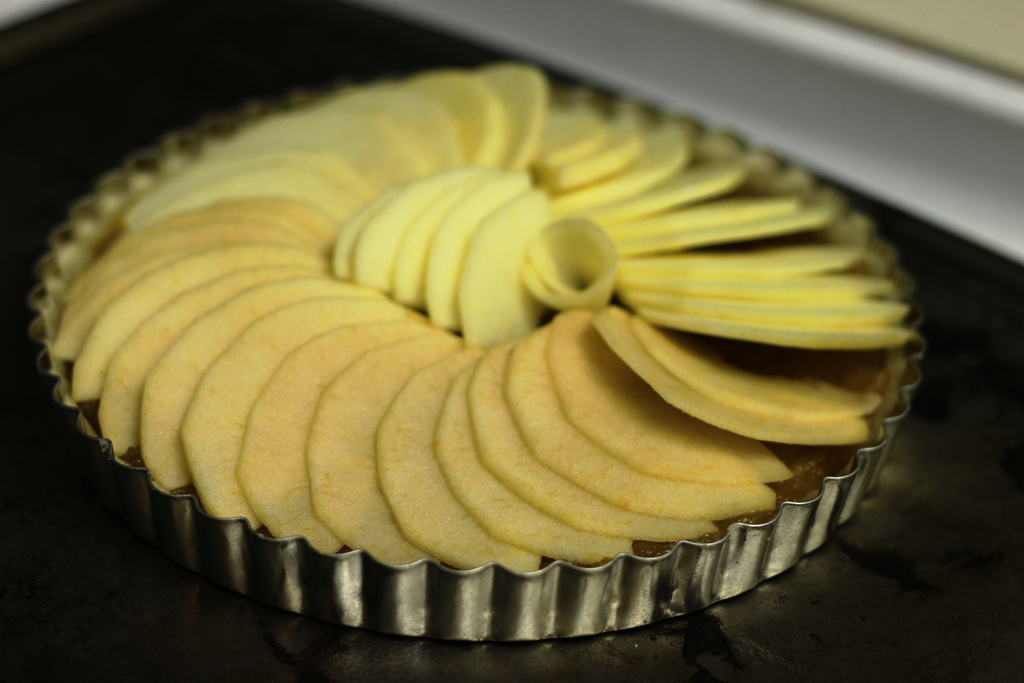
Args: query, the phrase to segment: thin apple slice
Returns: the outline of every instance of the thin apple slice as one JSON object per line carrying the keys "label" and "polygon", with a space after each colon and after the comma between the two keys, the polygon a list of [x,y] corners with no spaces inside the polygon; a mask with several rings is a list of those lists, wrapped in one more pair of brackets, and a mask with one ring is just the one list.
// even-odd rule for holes
{"label": "thin apple slice", "polygon": [[472,377],[467,392],[467,400],[475,446],[482,465],[510,490],[529,504],[566,525],[589,533],[651,541],[674,541],[698,537],[716,529],[710,521],[694,522],[640,514],[615,507],[580,487],[534,459],[519,433],[505,400],[503,385],[509,353],[515,343],[511,343],[492,348],[484,355]]}
{"label": "thin apple slice", "polygon": [[699,281],[703,280],[739,282],[772,281],[847,269],[863,259],[864,249],[857,246],[835,245],[802,245],[786,247],[762,247],[743,252],[717,252],[687,253],[669,256],[620,259],[618,280],[627,284],[633,284],[646,278],[655,279]]}
{"label": "thin apple slice", "polygon": [[457,69],[442,69],[429,71],[412,77],[407,83],[411,87],[419,89],[438,99],[454,120],[463,156],[468,164],[486,166],[497,166],[505,159],[510,134],[506,111],[501,100],[493,90],[474,73]]}
{"label": "thin apple slice", "polygon": [[398,249],[392,276],[392,291],[394,299],[402,304],[422,310],[426,310],[426,281],[430,250],[434,237],[446,215],[460,202],[471,194],[479,190],[484,183],[493,179],[494,175],[486,174],[470,182],[449,189],[428,206],[411,225]]}
{"label": "thin apple slice", "polygon": [[788,479],[793,473],[760,442],[719,429],[686,414],[665,402],[608,347],[591,323],[594,314],[580,311],[562,313],[553,320],[546,352],[548,366],[561,408],[569,422],[597,444],[632,468],[649,475],[687,481],[723,484],[761,483]]}
{"label": "thin apple slice", "polygon": [[710,345],[691,335],[675,334],[656,328],[635,315],[629,320],[633,333],[651,356],[669,371],[715,403],[762,415],[766,418],[797,423],[841,419],[859,420],[879,406],[882,397],[873,392],[857,392],[819,380],[776,377],[744,370],[725,362]]}
{"label": "thin apple slice", "polygon": [[828,304],[860,301],[873,297],[891,297],[897,292],[895,282],[888,277],[849,274],[834,274],[771,279],[727,280],[698,279],[652,276],[648,273],[643,275],[620,275],[616,286],[625,298],[641,292],[651,292],[706,299],[741,301],[790,302]]}
{"label": "thin apple slice", "polygon": [[137,448],[140,443],[139,428],[144,383],[149,371],[166,351],[194,320],[249,289],[261,284],[309,276],[307,270],[293,267],[259,267],[229,274],[181,294],[140,324],[112,358],[103,385],[98,414],[103,436],[110,440],[115,457],[123,457],[131,447]]}
{"label": "thin apple slice", "polygon": [[69,360],[78,358],[94,324],[110,303],[136,283],[174,264],[199,264],[209,275],[201,275],[191,283],[197,284],[234,270],[263,265],[289,265],[306,267],[318,273],[324,269],[322,257],[305,249],[286,245],[241,245],[222,248],[184,249],[125,270],[88,290],[68,304],[51,351],[56,357]]}
{"label": "thin apple slice", "polygon": [[668,231],[648,236],[633,237],[623,233],[611,232],[621,256],[626,257],[675,251],[785,235],[823,229],[836,218],[835,208],[825,205],[809,205],[803,209],[773,218],[700,227],[690,227],[674,231]]}
{"label": "thin apple slice", "polygon": [[538,68],[528,65],[508,62],[482,67],[475,72],[478,78],[496,94],[504,106],[509,134],[506,155],[500,165],[511,170],[525,170],[535,158],[539,146],[549,99],[549,87],[545,75]]}
{"label": "thin apple slice", "polygon": [[459,285],[467,253],[474,234],[484,219],[496,209],[530,190],[530,179],[526,173],[503,173],[483,184],[456,204],[441,221],[431,243],[426,275],[426,296],[427,308],[431,322],[436,326],[452,330],[461,330],[459,306]]}
{"label": "thin apple slice", "polygon": [[521,268],[521,276],[526,287],[537,300],[556,310],[601,308],[609,303],[615,286],[617,255],[614,245],[601,228],[584,218],[569,218],[550,225],[532,239],[527,249],[526,259]]}
{"label": "thin apple slice", "polygon": [[142,322],[176,296],[194,287],[216,279],[226,274],[255,267],[273,265],[307,267],[312,274],[323,267],[322,261],[306,251],[289,246],[249,244],[204,250],[176,260],[136,281],[108,303],[96,317],[76,359],[72,384],[72,396],[79,402],[99,399],[111,358]]}
{"label": "thin apple slice", "polygon": [[345,325],[313,338],[287,355],[254,402],[248,416],[243,444],[238,463],[237,474],[243,493],[258,517],[275,537],[305,536],[314,548],[329,553],[337,552],[343,546],[314,515],[309,491],[310,485],[306,465],[306,441],[321,394],[327,385],[367,351],[398,341],[431,333],[430,327],[417,322],[397,321],[392,322]]}
{"label": "thin apple slice", "polygon": [[[425,426],[417,436],[427,445],[433,436],[435,454],[444,478],[456,498],[488,534],[496,539],[543,556],[587,564],[595,564],[632,550],[632,540],[583,532],[560,522],[530,505],[510,491],[482,465],[474,442],[468,409],[467,390],[474,368],[469,366],[452,383],[445,399],[444,392],[428,385],[423,389],[433,389],[436,397],[420,395],[416,400],[427,407],[416,408],[425,420],[434,419],[429,428]],[[381,433],[383,438],[385,426],[382,422]]]}
{"label": "thin apple slice", "polygon": [[417,218],[446,191],[460,186],[470,187],[487,174],[486,170],[473,167],[460,167],[413,181],[399,188],[389,201],[377,210],[361,230],[351,252],[352,274],[355,281],[390,293],[399,246]]}
{"label": "thin apple slice", "polygon": [[728,485],[687,482],[642,474],[599,448],[567,421],[559,405],[545,358],[545,349],[551,330],[545,326],[523,340],[510,356],[505,378],[505,395],[510,411],[531,454],[539,461],[586,490],[621,509],[687,520],[721,519],[754,511],[771,509],[775,504],[776,494],[765,485],[756,483]]}
{"label": "thin apple slice", "polygon": [[353,264],[352,253],[362,232],[378,213],[385,209],[399,193],[404,185],[399,185],[383,192],[353,216],[342,224],[338,230],[332,255],[332,264],[334,272],[339,278],[351,280],[353,276]]}
{"label": "thin apple slice", "polygon": [[585,213],[588,208],[606,205],[637,197],[667,181],[689,162],[692,152],[693,126],[681,120],[665,117],[643,131],[641,155],[633,164],[618,174],[603,181],[562,194],[552,200],[552,213],[557,216]]}
{"label": "thin apple slice", "polygon": [[578,96],[563,102],[554,103],[549,110],[545,121],[538,152],[537,163],[547,167],[557,167],[576,161],[594,153],[607,143],[608,135],[608,128],[593,99],[588,97]]}
{"label": "thin apple slice", "polygon": [[879,325],[840,329],[793,327],[777,324],[738,321],[720,318],[668,312],[662,310],[641,308],[636,312],[646,319],[660,326],[695,333],[787,347],[823,350],[832,349],[861,350],[901,346],[915,336],[913,331],[905,326],[891,325]]}
{"label": "thin apple slice", "polygon": [[383,562],[394,564],[410,563],[428,555],[424,550],[414,545],[401,534],[380,487],[376,462],[376,449],[378,428],[383,417],[408,380],[420,369],[458,352],[461,345],[455,336],[433,334],[398,342],[368,352],[342,372],[322,393],[310,430],[306,446],[307,465],[310,479],[313,510],[321,522],[341,541],[350,547],[364,549]]}
{"label": "thin apple slice", "polygon": [[474,234],[464,261],[458,287],[458,297],[461,325],[467,346],[485,348],[527,333],[538,325],[545,308],[528,290],[520,274],[527,247],[533,238],[545,228],[549,218],[547,198],[541,191],[531,190],[500,207],[484,219]]}
{"label": "thin apple slice", "polygon": [[747,168],[739,163],[727,164],[694,167],[684,171],[674,178],[639,195],[581,210],[581,214],[604,226],[618,225],[642,220],[670,210],[710,200],[727,194],[739,188],[747,178]]}
{"label": "thin apple slice", "polygon": [[862,442],[870,435],[865,420],[816,420],[810,423],[795,425],[791,422],[772,419],[762,414],[715,403],[672,374],[652,356],[634,334],[628,313],[616,307],[609,307],[594,316],[593,323],[610,348],[664,399],[684,412],[715,426],[755,439],[785,443],[828,445],[854,444]]}
{"label": "thin apple slice", "polygon": [[188,485],[192,481],[181,443],[180,429],[194,393],[206,370],[250,324],[264,315],[296,302],[314,298],[346,296],[352,286],[324,276],[311,276],[292,280],[263,284],[249,289],[193,321],[173,343],[150,370],[145,381],[140,417],[140,449],[143,460],[152,473],[154,483],[165,490],[172,491]]}
{"label": "thin apple slice", "polygon": [[195,486],[208,512],[219,517],[245,517],[257,528],[260,521],[243,494],[237,476],[238,460],[241,454],[247,418],[254,402],[286,355],[307,341],[334,328],[355,323],[393,321],[411,317],[407,310],[384,299],[335,297],[298,302],[263,316],[251,325],[207,368],[195,392],[181,427],[181,440]]}
{"label": "thin apple slice", "polygon": [[488,532],[452,490],[439,464],[440,452],[451,449],[445,396],[459,390],[460,384],[455,377],[463,377],[480,355],[479,351],[467,350],[422,369],[412,376],[394,400],[380,423],[377,439],[377,467],[381,489],[403,535],[432,556],[457,568],[469,569],[494,561],[514,570],[531,571],[539,567],[540,555],[525,548],[523,544],[503,541]]}

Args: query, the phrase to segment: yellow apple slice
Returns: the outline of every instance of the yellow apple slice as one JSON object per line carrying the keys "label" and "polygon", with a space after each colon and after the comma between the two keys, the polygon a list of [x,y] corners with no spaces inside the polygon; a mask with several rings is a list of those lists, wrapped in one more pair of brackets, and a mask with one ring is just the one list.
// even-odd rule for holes
{"label": "yellow apple slice", "polygon": [[[473,437],[468,410],[467,389],[474,367],[465,369],[452,383],[446,397],[437,387],[426,386],[435,394],[418,396],[416,400],[426,406],[414,408],[423,416],[421,424],[433,419],[429,429],[425,426],[418,435],[425,444],[435,443],[434,452],[445,480],[453,493],[462,505],[491,537],[542,556],[589,564],[595,564],[632,550],[632,540],[588,533],[572,528],[541,512],[511,492],[480,463]],[[382,438],[386,426],[382,423]]]}
{"label": "yellow apple slice", "polygon": [[110,359],[140,324],[178,294],[232,272],[266,265],[305,266],[311,273],[323,268],[322,261],[303,250],[275,245],[250,244],[205,250],[176,260],[136,281],[106,305],[95,319],[76,359],[72,385],[72,395],[77,402],[99,399]]}
{"label": "yellow apple slice", "polygon": [[262,265],[290,265],[303,266],[315,271],[323,271],[324,265],[321,257],[304,249],[286,245],[240,245],[228,247],[178,251],[166,258],[150,261],[137,268],[127,269],[90,289],[81,296],[69,302],[51,352],[59,358],[74,359],[78,357],[94,324],[110,303],[137,282],[174,264],[182,264],[178,269],[194,265],[200,267],[198,280],[191,280],[194,285],[234,270]]}
{"label": "yellow apple slice", "polygon": [[695,417],[718,427],[755,439],[785,443],[805,443],[823,445],[858,444],[869,436],[867,424],[862,420],[819,420],[796,427],[790,422],[780,422],[762,414],[715,403],[672,374],[652,356],[634,334],[628,313],[616,307],[609,307],[594,316],[593,323],[611,349],[670,404]]}
{"label": "yellow apple slice", "polygon": [[795,197],[758,197],[754,198],[729,198],[682,209],[634,222],[605,227],[616,242],[661,237],[671,234],[772,219],[797,213],[801,209],[802,201]]}
{"label": "yellow apple slice", "polygon": [[399,246],[417,218],[445,192],[459,186],[470,186],[488,172],[474,167],[460,167],[413,181],[399,188],[389,201],[377,210],[361,230],[351,252],[352,274],[355,281],[390,293]]}
{"label": "yellow apple slice", "polygon": [[864,255],[864,249],[856,246],[834,245],[799,245],[801,246],[758,248],[736,253],[720,252],[687,253],[670,256],[620,259],[618,281],[632,285],[646,278],[695,281],[740,282],[769,281],[847,269],[860,261]]}
{"label": "yellow apple slice", "polygon": [[489,350],[481,360],[471,379],[467,392],[467,400],[475,445],[482,465],[510,490],[529,504],[566,525],[589,533],[651,541],[674,541],[698,537],[715,529],[709,521],[695,522],[646,515],[620,509],[591,494],[533,458],[519,433],[505,400],[503,384],[509,354],[514,344],[505,344]]}
{"label": "yellow apple slice", "polygon": [[545,308],[527,289],[520,274],[527,247],[533,238],[544,229],[548,222],[548,204],[545,194],[533,189],[500,207],[484,219],[473,236],[462,269],[458,293],[460,316],[463,333],[467,346],[485,348],[527,333],[538,325]]}
{"label": "yellow apple slice", "polygon": [[535,159],[539,146],[549,99],[549,87],[545,75],[534,66],[510,62],[493,64],[477,70],[475,75],[497,95],[504,107],[508,129],[508,139],[507,150],[501,166],[511,170],[524,170]]}
{"label": "yellow apple slice", "polygon": [[482,221],[496,209],[529,190],[531,181],[526,173],[503,173],[479,186],[455,205],[441,221],[432,240],[427,263],[426,282],[426,296],[427,308],[431,322],[436,326],[452,330],[461,330],[458,296],[463,266],[471,240]]}
{"label": "yellow apple slice", "polygon": [[207,369],[193,396],[181,428],[181,440],[194,484],[208,512],[219,517],[246,517],[257,529],[260,521],[243,494],[236,473],[244,439],[246,421],[252,405],[286,355],[307,341],[334,328],[357,323],[399,320],[411,316],[407,310],[384,299],[335,297],[298,302],[263,316],[247,328]]}
{"label": "yellow apple slice", "polygon": [[423,91],[438,99],[454,120],[464,159],[469,164],[485,166],[497,166],[504,160],[510,135],[505,109],[502,102],[492,89],[474,73],[456,69],[432,70],[412,77],[408,82],[409,86]]}
{"label": "yellow apple slice", "polygon": [[530,242],[521,271],[523,282],[534,297],[542,303],[556,310],[601,308],[609,303],[615,286],[617,255],[614,244],[600,228],[586,219],[571,218],[549,225]]}
{"label": "yellow apple slice", "polygon": [[259,267],[229,274],[181,294],[140,324],[112,358],[103,385],[98,415],[104,437],[110,440],[115,457],[122,457],[131,448],[140,446],[139,425],[144,382],[149,371],[164,353],[194,320],[249,289],[266,283],[308,276],[308,270],[294,267]]}
{"label": "yellow apple slice", "polygon": [[616,110],[608,122],[609,133],[604,145],[592,154],[575,161],[556,166],[548,166],[540,161],[535,166],[535,173],[541,185],[552,194],[556,196],[619,174],[638,161],[643,151],[643,137],[646,115],[642,108],[632,103],[622,102],[617,105]]}
{"label": "yellow apple slice", "polygon": [[335,275],[340,278],[349,280],[353,279],[353,270],[352,253],[362,232],[378,213],[385,209],[400,192],[403,186],[396,186],[383,192],[353,216],[342,224],[338,230],[332,255],[332,263]]}
{"label": "yellow apple slice", "polygon": [[741,164],[734,163],[695,167],[684,171],[674,178],[639,195],[581,210],[581,214],[604,226],[616,225],[638,221],[675,208],[706,201],[729,193],[740,187],[747,178],[746,168]]}
{"label": "yellow apple slice", "polygon": [[633,333],[649,354],[667,370],[715,403],[762,415],[770,419],[799,423],[841,419],[859,420],[879,406],[882,397],[873,392],[858,392],[815,379],[796,379],[766,375],[744,370],[725,362],[710,345],[691,335],[673,334],[654,327],[635,315],[630,321]]}
{"label": "yellow apple slice", "polygon": [[505,394],[509,409],[530,452],[535,458],[579,486],[621,509],[687,520],[721,519],[752,511],[771,509],[775,504],[776,494],[764,484],[751,483],[727,485],[687,482],[642,474],[599,448],[567,421],[559,405],[545,359],[545,349],[551,329],[544,327],[525,338],[510,356],[505,378]]}
{"label": "yellow apple slice", "polygon": [[817,303],[822,304],[859,301],[872,297],[889,297],[896,293],[895,281],[886,277],[848,274],[832,274],[824,276],[810,276],[779,279],[721,280],[654,277],[645,274],[640,276],[634,275],[620,275],[617,284],[625,299],[632,294],[644,291],[684,296],[722,300]]}
{"label": "yellow apple slice", "polygon": [[364,549],[383,562],[395,564],[410,563],[428,555],[403,536],[393,517],[380,487],[376,463],[376,447],[379,424],[391,404],[410,378],[420,369],[458,352],[461,345],[455,336],[433,334],[392,344],[368,352],[342,372],[322,393],[310,430],[306,446],[307,465],[310,479],[313,510],[321,522],[343,543],[350,547]]}
{"label": "yellow apple slice", "polygon": [[661,253],[685,249],[718,245],[741,241],[767,238],[825,228],[836,216],[834,208],[826,205],[812,205],[795,212],[773,218],[700,227],[692,227],[648,236],[634,237],[612,232],[611,235],[622,257]]}
{"label": "yellow apple slice", "polygon": [[172,491],[191,484],[191,477],[182,447],[180,429],[194,393],[205,371],[254,320],[294,302],[323,297],[341,297],[351,291],[351,286],[324,276],[312,276],[261,285],[249,289],[193,321],[173,343],[150,370],[145,381],[140,417],[140,449],[143,460],[151,472],[155,483],[165,490]]}
{"label": "yellow apple slice", "polygon": [[396,397],[381,421],[377,438],[377,467],[381,489],[403,535],[415,545],[441,561],[461,569],[469,569],[491,562],[498,562],[512,570],[535,571],[540,565],[540,555],[526,549],[522,544],[505,542],[489,533],[474,517],[450,487],[439,465],[440,453],[451,449],[451,429],[442,411],[447,406],[445,395],[465,388],[465,382],[459,383],[454,377],[462,377],[479,356],[479,351],[468,350],[428,366],[414,374]]}
{"label": "yellow apple slice", "polygon": [[811,349],[836,349],[859,350],[901,346],[916,335],[907,327],[892,325],[882,325],[837,329],[798,327],[790,327],[778,324],[749,322],[668,312],[662,310],[641,308],[636,312],[646,319],[663,327],[709,335],[788,347]]}
{"label": "yellow apple slice", "polygon": [[409,228],[398,250],[392,276],[392,291],[394,299],[402,304],[422,310],[426,308],[426,283],[428,263],[431,245],[444,217],[462,200],[479,189],[484,183],[495,178],[493,173],[483,175],[467,183],[450,188],[424,209]]}
{"label": "yellow apple slice", "polygon": [[[338,178],[358,177],[347,162],[336,155],[327,153],[284,151],[270,151],[223,159],[201,159],[165,180],[144,195],[126,211],[124,220],[127,231],[135,231],[174,215],[196,210],[222,201],[252,198],[274,197],[308,204],[336,221],[344,221],[369,200],[370,194],[361,181],[346,182]],[[338,171],[330,172],[336,166]]]}
{"label": "yellow apple slice", "polygon": [[606,143],[608,136],[608,129],[595,103],[589,98],[577,97],[568,101],[554,104],[549,110],[545,121],[538,152],[538,164],[548,167],[555,167],[567,164],[593,154]]}
{"label": "yellow apple slice", "polygon": [[788,479],[793,473],[760,442],[719,429],[686,414],[668,404],[610,350],[591,323],[593,315],[588,312],[575,311],[561,314],[553,321],[546,351],[547,361],[560,406],[569,422],[599,446],[635,470],[649,475],[687,481],[723,484],[761,483]]}
{"label": "yellow apple slice", "polygon": [[306,441],[321,394],[329,383],[367,351],[394,342],[431,333],[430,327],[417,322],[398,321],[392,322],[345,325],[313,338],[287,355],[257,398],[249,412],[237,474],[243,493],[258,517],[275,537],[304,536],[314,548],[329,553],[337,552],[342,545],[315,516],[312,509],[306,463]]}
{"label": "yellow apple slice", "polygon": [[692,152],[693,127],[684,121],[666,117],[658,121],[643,132],[641,154],[633,164],[618,174],[597,183],[561,194],[552,200],[552,213],[558,217],[584,212],[589,208],[613,203],[639,196],[669,179],[688,163]]}

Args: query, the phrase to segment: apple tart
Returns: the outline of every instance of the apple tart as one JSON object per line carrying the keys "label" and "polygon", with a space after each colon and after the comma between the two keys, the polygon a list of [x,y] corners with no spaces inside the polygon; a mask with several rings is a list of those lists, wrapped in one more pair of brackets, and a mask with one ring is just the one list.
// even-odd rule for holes
{"label": "apple tart", "polygon": [[[240,520],[269,539],[299,539],[326,556],[361,551],[382,566],[493,567],[530,577],[548,565],[609,568],[625,557],[674,558],[684,540],[693,548],[720,546],[733,522],[767,523],[788,504],[817,500],[824,478],[863,475],[862,453],[885,442],[884,421],[898,411],[916,341],[907,279],[896,269],[894,253],[841,194],[774,156],[686,119],[583,89],[553,87],[542,72],[526,64],[502,63],[471,70],[442,70],[341,89],[186,140],[170,139],[148,172],[134,164],[95,221],[78,221],[72,236],[55,245],[55,265],[45,284],[54,309],[45,317],[49,358],[65,376],[64,401],[81,408],[115,460],[149,472],[155,493],[193,494],[211,518]],[[538,636],[581,633],[561,627]]]}

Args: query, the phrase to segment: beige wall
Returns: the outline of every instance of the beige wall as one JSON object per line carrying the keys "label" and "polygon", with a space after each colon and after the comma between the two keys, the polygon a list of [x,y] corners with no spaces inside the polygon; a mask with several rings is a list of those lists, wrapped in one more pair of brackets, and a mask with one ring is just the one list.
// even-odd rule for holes
{"label": "beige wall", "polygon": [[847,20],[974,61],[1024,77],[1024,0],[768,0],[784,4],[797,5]]}

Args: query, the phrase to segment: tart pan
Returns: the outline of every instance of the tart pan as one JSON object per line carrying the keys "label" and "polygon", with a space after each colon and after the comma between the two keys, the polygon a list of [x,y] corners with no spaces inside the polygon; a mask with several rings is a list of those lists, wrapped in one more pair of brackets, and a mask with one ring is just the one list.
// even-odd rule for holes
{"label": "tart pan", "polygon": [[327,555],[312,548],[303,537],[275,539],[256,532],[244,518],[218,519],[205,513],[195,495],[169,493],[154,487],[147,469],[124,464],[113,457],[109,441],[99,438],[70,395],[71,366],[51,358],[47,348],[58,327],[65,290],[117,230],[120,209],[161,175],[190,162],[209,140],[227,136],[245,123],[283,108],[300,107],[317,95],[300,91],[279,104],[249,104],[238,113],[206,119],[197,128],[169,134],[158,147],[131,155],[121,168],[101,176],[92,193],[71,205],[68,221],[56,229],[49,240],[51,251],[36,265],[39,282],[28,297],[35,314],[29,335],[41,346],[37,368],[53,386],[52,394],[69,437],[74,464],[95,488],[104,505],[124,519],[131,529],[180,564],[225,587],[271,605],[333,623],[393,634],[457,640],[523,641],[588,635],[630,628],[689,613],[745,592],[796,564],[802,556],[823,545],[837,525],[851,518],[889,453],[894,434],[906,414],[917,383],[923,346],[917,341],[907,352],[908,364],[896,363],[890,370],[894,399],[881,422],[882,442],[856,452],[848,474],[824,478],[819,495],[805,502],[783,502],[775,518],[763,524],[733,523],[722,539],[707,544],[681,540],[667,554],[652,558],[622,554],[600,567],[588,568],[558,560],[535,572],[516,572],[493,563],[471,570],[455,570],[428,558],[403,566],[385,565],[362,550]]}

